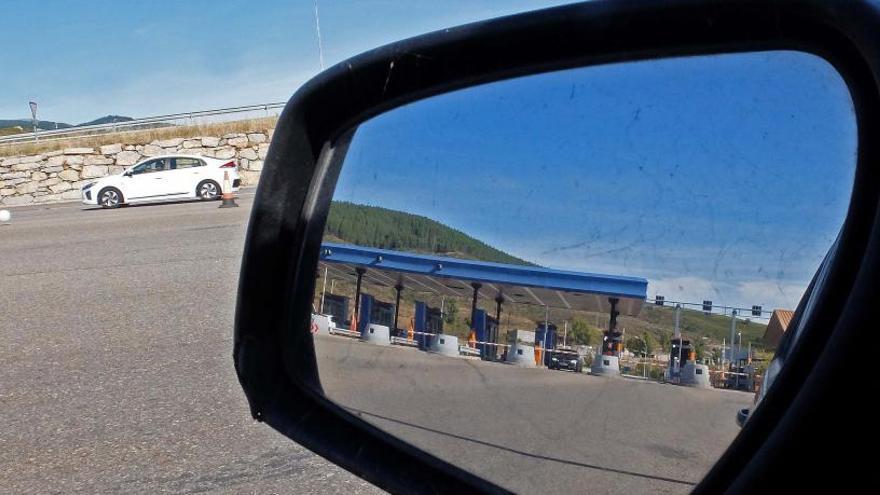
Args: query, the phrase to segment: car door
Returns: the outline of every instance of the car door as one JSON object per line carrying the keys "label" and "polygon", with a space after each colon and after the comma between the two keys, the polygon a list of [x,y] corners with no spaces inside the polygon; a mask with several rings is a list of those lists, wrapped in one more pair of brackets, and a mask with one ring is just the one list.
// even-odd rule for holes
{"label": "car door", "polygon": [[204,178],[205,169],[205,162],[195,157],[175,157],[171,159],[171,171],[167,172],[168,190],[173,190],[175,194],[195,196],[198,183]]}
{"label": "car door", "polygon": [[166,159],[154,159],[142,163],[132,168],[128,177],[125,183],[125,189],[124,193],[126,198],[136,201],[145,200],[161,196],[164,189],[163,184],[165,179],[161,174],[166,170]]}
{"label": "car door", "polygon": [[188,192],[182,171],[176,169],[176,157],[164,157],[156,160],[152,177],[152,183],[153,193],[151,197],[157,199],[165,199],[183,196]]}

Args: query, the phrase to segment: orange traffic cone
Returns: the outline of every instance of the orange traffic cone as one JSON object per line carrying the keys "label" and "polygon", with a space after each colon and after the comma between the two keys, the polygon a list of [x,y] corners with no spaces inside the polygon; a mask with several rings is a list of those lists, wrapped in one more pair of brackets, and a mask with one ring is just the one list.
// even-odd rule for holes
{"label": "orange traffic cone", "polygon": [[233,194],[228,173],[228,171],[224,171],[224,175],[222,191],[222,201],[219,207],[220,208],[238,207]]}

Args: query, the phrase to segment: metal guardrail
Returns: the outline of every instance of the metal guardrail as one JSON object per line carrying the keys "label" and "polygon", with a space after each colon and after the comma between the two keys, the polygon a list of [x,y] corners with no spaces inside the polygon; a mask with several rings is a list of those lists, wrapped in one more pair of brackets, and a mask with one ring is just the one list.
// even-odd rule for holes
{"label": "metal guardrail", "polygon": [[273,102],[260,104],[190,112],[152,116],[125,121],[49,130],[39,130],[35,133],[27,132],[0,137],[0,145],[9,144],[16,144],[39,141],[49,141],[85,135],[92,135],[107,132],[116,132],[159,124],[174,125],[181,122],[190,125],[195,125],[195,119],[263,111],[268,115],[269,110],[282,109],[287,102]]}

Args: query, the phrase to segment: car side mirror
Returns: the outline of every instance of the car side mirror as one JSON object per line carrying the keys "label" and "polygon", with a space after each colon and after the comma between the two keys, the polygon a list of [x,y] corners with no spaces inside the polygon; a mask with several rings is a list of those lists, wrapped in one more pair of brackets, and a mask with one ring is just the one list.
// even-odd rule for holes
{"label": "car side mirror", "polygon": [[128,177],[132,177],[133,173],[131,171],[127,171],[123,173],[123,176]]}
{"label": "car side mirror", "polygon": [[736,417],[736,423],[741,429],[745,424],[750,414],[750,408],[742,408],[738,410]]}
{"label": "car side mirror", "polygon": [[[804,429],[796,418],[826,419],[828,424],[844,424],[856,401],[821,401],[829,386],[870,375],[837,364],[840,353],[823,352],[825,341],[848,342],[873,327],[864,321],[878,271],[880,174],[875,174],[880,141],[865,138],[880,129],[880,91],[875,33],[880,31],[880,6],[863,2],[786,2],[647,0],[640,2],[587,2],[507,17],[433,33],[378,48],[327,69],[298,89],[279,118],[254,198],[241,268],[235,319],[234,365],[253,417],[349,471],[394,493],[537,491],[567,485],[562,491],[620,486],[618,475],[651,483],[642,491],[688,486],[704,493],[756,490],[760,476],[813,460],[816,449],[795,449],[799,438],[782,426]],[[688,244],[672,238],[687,217],[704,217],[716,237],[732,231],[731,247],[776,217],[797,225],[795,215],[744,214],[724,206],[757,206],[789,195],[791,210],[818,197],[826,177],[843,178],[835,190],[845,196],[855,184],[851,205],[834,203],[842,239],[824,291],[818,291],[796,353],[757,414],[750,415],[748,394],[707,390],[709,373],[680,333],[675,339],[679,355],[665,359],[656,376],[676,377],[675,387],[642,386],[626,371],[644,364],[625,351],[616,316],[635,318],[644,307],[679,325],[660,297],[647,301],[647,274],[593,275],[595,255],[617,252],[616,267],[626,267],[632,252]],[[651,401],[669,401],[675,429],[663,444],[644,444],[641,465],[616,447],[637,436],[589,427],[588,419],[615,417],[603,412],[555,422],[550,392],[581,401],[584,384],[637,390],[629,406],[606,395],[600,402],[640,415]],[[603,334],[582,333],[594,349],[590,376],[547,375],[544,361],[566,312],[603,316]],[[775,133],[804,118],[822,128],[830,120],[787,97],[828,96],[827,88],[801,85],[830,67],[846,104],[833,106],[834,146],[821,146],[799,132]],[[774,173],[768,169],[803,142],[819,150],[840,149],[842,158]],[[443,225],[423,212],[437,205],[448,209],[437,219],[460,223],[400,254],[401,225],[437,229]],[[690,258],[720,257],[726,249],[674,253],[682,266],[654,273],[668,287],[677,287],[679,274],[691,275]],[[815,56],[821,62],[779,84],[778,70],[791,71],[791,63],[769,64],[781,52]],[[729,446],[720,459],[688,472],[647,470],[667,457],[675,467],[704,461],[704,446]],[[672,59],[689,59],[681,78],[652,81],[652,67]],[[497,249],[475,237],[462,241],[471,252],[441,245],[467,231],[482,233],[519,251]],[[717,73],[703,84],[680,84],[714,57]],[[669,211],[703,185],[705,203],[682,213]],[[724,409],[714,415],[670,397],[703,397]],[[804,185],[805,174],[831,162],[855,176],[828,172]],[[323,236],[344,224],[352,241],[377,244],[355,247]],[[309,321],[313,313],[328,313],[347,325],[325,329]],[[729,72],[757,62],[768,69],[763,76],[739,78]],[[823,447],[847,440],[832,428],[815,429]],[[603,77],[582,81],[566,79],[565,70],[597,69]],[[443,333],[444,317],[452,300],[467,310]],[[606,249],[606,243],[652,226],[620,249]],[[743,80],[760,96],[732,104]],[[745,352],[742,338],[726,340],[730,359]],[[561,237],[577,223],[597,237]],[[780,191],[770,188],[779,176],[803,182]],[[816,368],[825,372],[813,394],[798,394],[816,376]],[[545,229],[548,235],[506,234],[522,226]],[[693,432],[725,430],[723,445]],[[729,418],[717,428],[690,425],[717,417]],[[768,295],[766,284],[730,283]],[[557,148],[578,151],[564,159],[548,160]],[[562,261],[527,263],[528,252]],[[743,137],[761,145],[729,149]],[[625,90],[636,100],[656,98],[630,109]],[[663,139],[667,130],[681,131],[680,139]],[[508,323],[517,303],[519,328]],[[586,209],[577,217],[568,210],[579,203]],[[514,82],[498,93],[493,83]],[[802,469],[802,477],[828,474]],[[398,158],[413,148],[423,154]],[[584,224],[604,214],[605,223]],[[460,386],[467,372],[477,379]],[[686,304],[702,308],[694,295]]]}

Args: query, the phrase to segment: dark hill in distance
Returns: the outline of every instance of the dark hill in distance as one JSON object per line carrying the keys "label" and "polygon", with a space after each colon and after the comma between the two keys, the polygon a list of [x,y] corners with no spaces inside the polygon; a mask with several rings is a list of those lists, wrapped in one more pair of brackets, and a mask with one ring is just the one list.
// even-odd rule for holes
{"label": "dark hill in distance", "polygon": [[462,232],[426,217],[384,208],[334,201],[331,205],[325,232],[327,241],[338,241],[376,248],[416,252],[465,259],[534,266],[534,264],[508,254]]}

